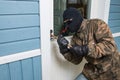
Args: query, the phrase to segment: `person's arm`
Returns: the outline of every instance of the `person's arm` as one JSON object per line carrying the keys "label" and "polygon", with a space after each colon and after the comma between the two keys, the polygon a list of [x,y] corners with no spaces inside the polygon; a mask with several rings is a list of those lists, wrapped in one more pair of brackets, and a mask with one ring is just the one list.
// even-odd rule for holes
{"label": "person's arm", "polygon": [[114,53],[116,49],[116,46],[111,32],[108,26],[105,22],[101,21],[100,24],[99,22],[97,27],[99,27],[95,30],[97,31],[94,31],[94,38],[97,40],[93,41],[89,41],[88,45],[89,49],[89,53],[88,56],[95,59],[100,58],[104,56],[110,55]]}

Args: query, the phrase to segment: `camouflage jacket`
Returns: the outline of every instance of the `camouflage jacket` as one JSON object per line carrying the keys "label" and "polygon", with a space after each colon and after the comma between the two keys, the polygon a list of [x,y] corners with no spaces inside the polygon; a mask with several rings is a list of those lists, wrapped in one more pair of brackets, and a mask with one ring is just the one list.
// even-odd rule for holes
{"label": "camouflage jacket", "polygon": [[[73,35],[72,39],[71,40],[71,45],[76,45],[74,44],[81,45],[85,45],[87,44],[89,48],[89,52],[87,56],[85,56],[85,60],[86,59],[88,63],[85,64],[84,68],[82,73],[89,79],[87,80],[120,80],[120,55],[118,53],[116,45],[114,41],[114,39],[110,30],[107,24],[103,21],[99,19],[92,19],[88,20],[84,20],[77,33]],[[82,60],[84,58],[80,56],[80,57],[73,55],[70,53],[65,53],[64,56],[67,60],[75,64],[79,64]]]}

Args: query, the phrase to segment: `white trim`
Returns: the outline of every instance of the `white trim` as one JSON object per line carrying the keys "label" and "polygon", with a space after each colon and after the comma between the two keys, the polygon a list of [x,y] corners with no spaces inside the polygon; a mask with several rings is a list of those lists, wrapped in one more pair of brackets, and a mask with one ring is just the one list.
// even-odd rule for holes
{"label": "white trim", "polygon": [[36,49],[36,50],[27,51],[25,52],[17,53],[10,55],[0,57],[0,64],[3,64],[12,62],[25,59],[28,58],[37,56],[41,55],[40,49]]}
{"label": "white trim", "polygon": [[105,5],[104,14],[104,20],[107,24],[108,22],[109,16],[110,4],[110,0],[105,0],[105,4],[103,5]]}
{"label": "white trim", "polygon": [[116,33],[113,33],[113,37],[120,37],[120,32]]}
{"label": "white trim", "polygon": [[97,13],[98,11],[97,12],[98,6],[98,0],[89,0],[91,1],[90,10],[90,17],[89,15],[90,19],[92,18],[96,18],[97,17]]}
{"label": "white trim", "polygon": [[90,13],[90,18],[98,18],[103,20],[107,23],[108,23],[109,11],[110,4],[110,0],[91,0],[91,4]]}
{"label": "white trim", "polygon": [[49,80],[51,76],[50,75],[51,71],[50,73],[51,66],[50,61],[51,63],[51,58],[50,51],[51,53],[50,48],[50,29],[53,25],[53,0],[47,0],[47,3],[46,0],[39,0],[40,4],[39,2],[40,6],[39,7],[40,11],[39,9],[40,13],[40,29],[41,43],[40,41],[41,45],[41,50],[42,56],[41,54],[42,58],[41,56],[42,62],[42,80]]}

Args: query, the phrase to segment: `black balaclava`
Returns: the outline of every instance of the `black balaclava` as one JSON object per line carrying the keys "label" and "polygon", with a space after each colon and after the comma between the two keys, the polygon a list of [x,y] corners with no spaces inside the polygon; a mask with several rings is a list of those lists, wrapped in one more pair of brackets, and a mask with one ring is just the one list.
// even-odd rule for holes
{"label": "black balaclava", "polygon": [[72,33],[77,32],[80,27],[81,24],[83,20],[83,18],[80,12],[81,11],[79,11],[75,8],[69,8],[65,10],[63,14],[63,21],[69,20],[66,22],[64,22],[64,28],[71,32]]}

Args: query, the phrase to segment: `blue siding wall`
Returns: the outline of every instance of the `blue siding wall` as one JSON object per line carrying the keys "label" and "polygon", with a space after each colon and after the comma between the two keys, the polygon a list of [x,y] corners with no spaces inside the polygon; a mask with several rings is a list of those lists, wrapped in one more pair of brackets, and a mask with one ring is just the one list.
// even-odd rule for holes
{"label": "blue siding wall", "polygon": [[38,56],[36,57],[23,60],[10,63],[6,64],[0,65],[0,80],[42,80],[41,71],[42,73],[41,68],[41,59],[40,58],[42,57]]}
{"label": "blue siding wall", "polygon": [[3,0],[1,1],[0,2],[0,56],[3,56],[26,51],[40,48],[40,31],[39,14],[39,4],[38,0],[20,0]]}
{"label": "blue siding wall", "polygon": [[[0,57],[13,54],[36,49],[40,49],[40,32],[39,7],[39,1],[37,0],[1,0],[0,3]],[[42,80],[41,61],[41,56],[38,56],[34,57],[26,59],[13,62],[5,64],[0,65],[0,80]]]}
{"label": "blue siding wall", "polygon": [[[109,19],[108,23],[112,32],[115,33],[120,32],[120,0],[111,0],[110,6]],[[120,47],[119,43],[120,41],[120,37],[116,37],[115,40],[119,50],[120,52]]]}

